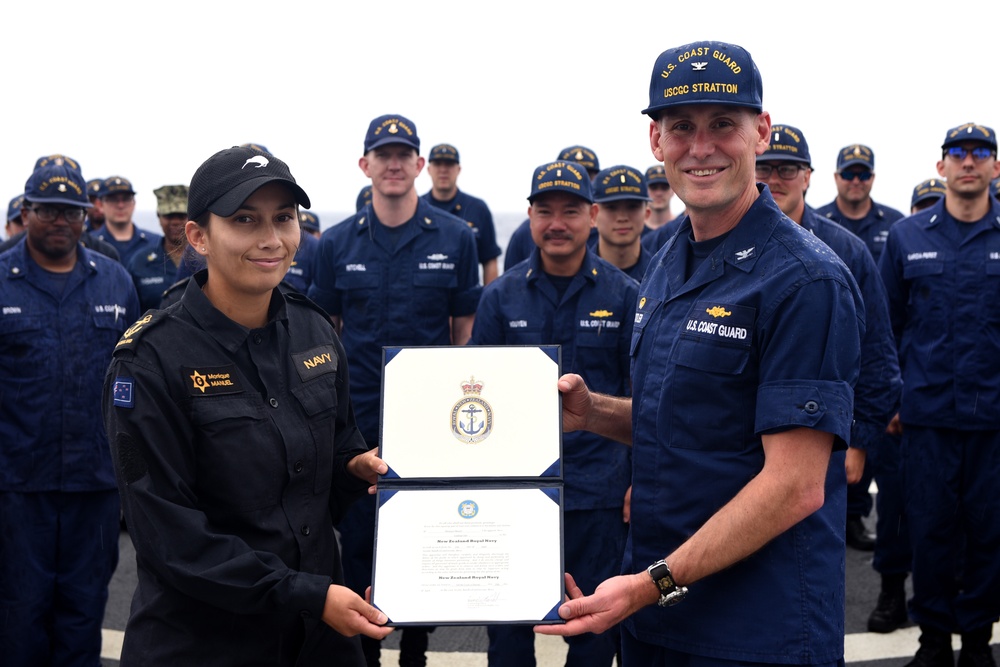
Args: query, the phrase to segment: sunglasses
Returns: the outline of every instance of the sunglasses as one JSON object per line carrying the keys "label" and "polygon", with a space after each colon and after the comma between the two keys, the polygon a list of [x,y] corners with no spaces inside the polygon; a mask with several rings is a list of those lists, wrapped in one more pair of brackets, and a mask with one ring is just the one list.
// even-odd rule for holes
{"label": "sunglasses", "polygon": [[869,171],[862,171],[858,172],[841,172],[838,174],[840,178],[848,182],[852,181],[856,178],[863,182],[869,181],[873,176],[873,172]]}
{"label": "sunglasses", "polygon": [[994,155],[993,150],[986,147],[978,146],[970,149],[960,146],[953,146],[948,148],[946,152],[947,156],[951,157],[957,160],[964,160],[970,153],[975,161],[983,161]]}

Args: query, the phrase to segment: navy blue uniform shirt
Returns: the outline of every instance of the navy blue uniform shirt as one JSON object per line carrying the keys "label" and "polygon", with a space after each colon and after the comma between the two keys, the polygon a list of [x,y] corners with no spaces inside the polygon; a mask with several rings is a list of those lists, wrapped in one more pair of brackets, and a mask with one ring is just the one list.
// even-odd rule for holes
{"label": "navy blue uniform shirt", "polygon": [[155,247],[150,247],[147,252],[139,252],[132,256],[127,268],[132,277],[139,296],[141,312],[159,307],[164,291],[175,282],[177,267],[164,249],[166,241],[163,237]]}
{"label": "navy blue uniform shirt", "polygon": [[873,201],[867,214],[859,220],[854,220],[846,217],[839,209],[834,201],[815,210],[817,214],[838,223],[864,241],[876,263],[879,262],[888,234],[889,228],[896,222],[906,216],[900,211]]}
{"label": "navy blue uniform shirt", "polygon": [[495,227],[491,212],[484,201],[459,190],[453,199],[445,201],[438,201],[432,196],[432,192],[425,193],[422,198],[431,205],[447,212],[465,221],[475,234],[476,238],[477,251],[480,263],[484,263],[500,256],[501,250],[496,241]]}
{"label": "navy blue uniform shirt", "polygon": [[314,265],[319,246],[319,240],[309,233],[303,230],[300,234],[300,244],[296,252],[294,259],[287,272],[284,281],[303,295],[307,294],[314,277]]}
{"label": "navy blue uniform shirt", "polygon": [[148,246],[155,248],[159,246],[162,236],[152,232],[146,231],[134,226],[132,238],[127,241],[117,241],[104,226],[94,236],[99,240],[108,244],[118,252],[122,264],[127,267],[134,255],[141,252]]}

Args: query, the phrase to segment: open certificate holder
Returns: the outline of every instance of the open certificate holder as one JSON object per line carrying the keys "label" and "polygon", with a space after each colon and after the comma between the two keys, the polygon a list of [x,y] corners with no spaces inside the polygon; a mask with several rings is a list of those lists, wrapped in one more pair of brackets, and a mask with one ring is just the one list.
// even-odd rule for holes
{"label": "open certificate holder", "polygon": [[372,602],[388,616],[390,626],[510,623],[560,623],[557,610],[564,598],[562,532],[561,407],[557,387],[560,365],[558,346],[516,347],[452,347],[384,348],[380,455],[391,467],[378,484]]}

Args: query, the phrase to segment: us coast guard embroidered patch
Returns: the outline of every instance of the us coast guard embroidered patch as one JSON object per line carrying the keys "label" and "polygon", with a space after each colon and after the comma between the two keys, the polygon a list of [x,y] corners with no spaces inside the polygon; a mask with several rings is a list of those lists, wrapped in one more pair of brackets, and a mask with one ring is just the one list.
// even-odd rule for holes
{"label": "us coast guard embroidered patch", "polygon": [[470,376],[470,380],[460,383],[466,398],[461,399],[453,406],[451,418],[452,431],[455,438],[464,443],[473,444],[485,440],[491,433],[493,422],[493,415],[492,406],[480,396],[484,383]]}

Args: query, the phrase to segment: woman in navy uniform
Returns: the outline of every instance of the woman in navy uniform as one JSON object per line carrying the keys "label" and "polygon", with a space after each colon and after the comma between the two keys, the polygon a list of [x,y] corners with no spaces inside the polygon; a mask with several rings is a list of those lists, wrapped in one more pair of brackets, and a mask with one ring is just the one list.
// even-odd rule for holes
{"label": "woman in navy uniform", "polygon": [[300,239],[297,207],[310,202],[281,160],[250,148],[233,147],[213,155],[198,170],[191,180],[186,235],[208,266],[190,279],[178,304],[146,313],[118,342],[104,386],[105,419],[124,510],[137,556],[138,582],[124,639],[121,664],[364,665],[357,633],[381,638],[390,632],[383,614],[342,585],[341,563],[333,525],[353,498],[363,495],[385,466],[366,446],[354,423],[345,352],[325,313],[302,296],[277,290],[295,254]]}

